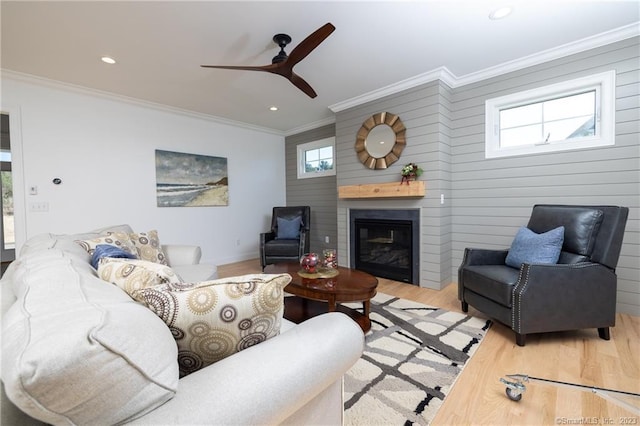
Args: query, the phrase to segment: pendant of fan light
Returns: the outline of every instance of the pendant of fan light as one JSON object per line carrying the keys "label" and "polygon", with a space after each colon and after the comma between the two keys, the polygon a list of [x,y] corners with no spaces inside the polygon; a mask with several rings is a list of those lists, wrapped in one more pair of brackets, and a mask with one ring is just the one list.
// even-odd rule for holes
{"label": "pendant of fan light", "polygon": [[273,37],[273,41],[280,47],[280,52],[272,60],[272,64],[261,66],[230,66],[208,65],[201,65],[201,67],[210,68],[268,72],[280,75],[284,77],[310,97],[314,99],[317,95],[313,88],[301,77],[293,71],[293,67],[308,55],[330,35],[336,29],[331,23],[327,23],[311,34],[307,37],[293,49],[289,55],[283,50],[291,41],[291,37],[286,34],[277,34]]}

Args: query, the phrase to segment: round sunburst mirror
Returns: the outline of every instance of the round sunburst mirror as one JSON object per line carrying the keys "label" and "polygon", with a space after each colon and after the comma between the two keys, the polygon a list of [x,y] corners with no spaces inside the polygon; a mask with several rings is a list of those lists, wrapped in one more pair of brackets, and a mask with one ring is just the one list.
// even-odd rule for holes
{"label": "round sunburst mirror", "polygon": [[371,169],[385,169],[399,159],[400,155],[406,144],[406,129],[398,116],[387,112],[381,112],[373,115],[366,120],[358,131],[356,139],[355,148],[359,161],[367,167]]}

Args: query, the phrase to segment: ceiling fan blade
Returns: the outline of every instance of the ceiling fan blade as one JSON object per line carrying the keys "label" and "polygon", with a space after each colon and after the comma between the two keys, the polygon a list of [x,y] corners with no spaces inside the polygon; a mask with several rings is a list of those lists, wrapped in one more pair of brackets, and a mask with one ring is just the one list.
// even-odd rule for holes
{"label": "ceiling fan blade", "polygon": [[292,72],[290,77],[288,78],[292,83],[306,94],[311,98],[315,98],[317,95],[313,88],[300,76]]}
{"label": "ceiling fan blade", "polygon": [[303,59],[330,35],[336,28],[330,23],[327,23],[311,34],[295,47],[288,56],[286,62],[289,67],[292,67]]}
{"label": "ceiling fan blade", "polygon": [[235,70],[263,71],[268,72],[273,72],[277,68],[276,64],[268,64],[270,65],[258,66],[229,66],[207,65],[201,65],[201,67],[208,68],[226,69]]}

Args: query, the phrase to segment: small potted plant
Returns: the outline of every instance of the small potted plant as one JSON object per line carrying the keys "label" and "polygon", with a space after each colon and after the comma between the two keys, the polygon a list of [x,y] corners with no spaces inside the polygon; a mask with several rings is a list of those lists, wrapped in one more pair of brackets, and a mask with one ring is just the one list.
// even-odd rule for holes
{"label": "small potted plant", "polygon": [[417,164],[413,163],[409,163],[402,168],[401,173],[402,177],[401,184],[406,181],[408,185],[410,180],[414,180],[418,177],[423,173],[423,169],[420,168]]}

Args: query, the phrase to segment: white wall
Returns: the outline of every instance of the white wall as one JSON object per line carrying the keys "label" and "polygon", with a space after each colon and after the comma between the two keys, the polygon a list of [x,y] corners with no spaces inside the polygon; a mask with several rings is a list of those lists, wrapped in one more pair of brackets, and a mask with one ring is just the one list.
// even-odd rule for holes
{"label": "white wall", "polygon": [[[222,264],[258,257],[259,233],[268,230],[272,206],[285,204],[285,172],[284,137],[270,132],[229,125],[217,121],[64,87],[2,77],[2,111],[14,116],[11,125],[13,169],[17,177],[16,197],[17,247],[29,237],[42,232],[63,233],[81,232],[112,224],[129,223],[137,232],[158,229],[161,243],[197,244],[202,247],[204,260]],[[160,208],[156,206],[155,175],[155,149],[224,157],[228,158],[229,206]],[[49,212],[32,212],[29,207],[35,202],[48,202]],[[29,195],[27,188],[37,185],[38,195]],[[53,178],[60,178],[63,184],[53,185]]]}

